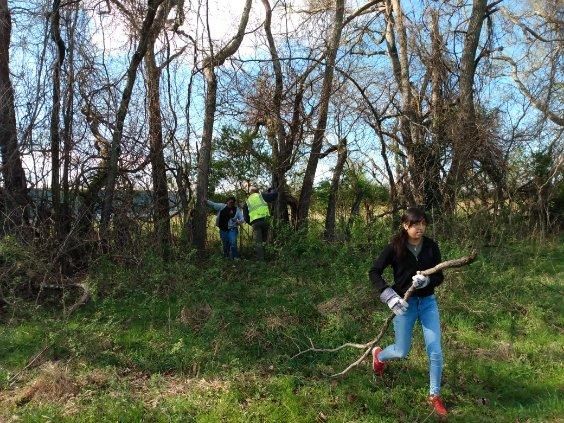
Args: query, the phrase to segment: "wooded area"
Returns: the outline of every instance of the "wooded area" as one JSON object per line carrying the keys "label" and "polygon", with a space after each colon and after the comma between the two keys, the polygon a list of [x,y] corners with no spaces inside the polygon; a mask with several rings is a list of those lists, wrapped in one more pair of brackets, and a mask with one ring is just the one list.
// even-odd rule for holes
{"label": "wooded area", "polygon": [[[451,422],[562,421],[563,270],[562,213],[564,206],[564,97],[563,82],[564,10],[557,0],[0,0],[0,421],[359,422],[428,422],[434,419],[427,377],[433,353],[417,331],[408,360],[394,360],[384,376],[374,376],[385,359],[373,346],[385,346],[397,333],[388,329],[396,306],[374,293],[368,270],[398,230],[400,217],[408,207],[420,206],[427,214],[410,222],[438,243],[432,256],[442,263],[423,268],[423,254],[414,253],[421,278],[449,268],[431,300],[440,303],[441,320],[434,319],[444,350],[442,394]],[[245,212],[261,219],[262,229],[242,223]],[[225,206],[233,196],[246,212]],[[266,245],[256,240],[270,229]],[[405,298],[416,289],[414,276]],[[218,213],[219,240],[212,209]],[[381,286],[393,280],[384,272]],[[225,244],[224,232],[236,233]]]}
{"label": "wooded area", "polygon": [[[167,261],[176,247],[206,250],[209,227],[205,199],[233,194],[244,201],[250,183],[279,190],[274,210],[275,228],[287,225],[295,230],[307,230],[308,225],[321,224],[327,241],[346,241],[355,220],[370,223],[415,204],[424,206],[436,222],[479,217],[490,226],[519,225],[519,229],[542,237],[559,227],[564,194],[563,175],[562,9],[556,0],[407,2],[397,0],[353,1],[301,0],[220,2],[173,0],[85,0],[81,1],[1,0],[0,46],[2,189],[2,232],[34,246],[53,267],[47,273],[68,278],[87,269],[92,259],[102,254],[132,256],[153,248]],[[4,295],[15,288],[3,282]],[[478,224],[477,231],[488,232],[488,228]]]}

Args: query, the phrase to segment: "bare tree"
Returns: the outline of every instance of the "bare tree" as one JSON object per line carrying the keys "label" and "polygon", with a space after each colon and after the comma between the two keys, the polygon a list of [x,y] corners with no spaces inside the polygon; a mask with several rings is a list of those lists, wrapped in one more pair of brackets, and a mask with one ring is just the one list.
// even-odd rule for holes
{"label": "bare tree", "polygon": [[64,236],[69,234],[71,227],[71,211],[73,208],[71,204],[70,182],[71,160],[71,155],[73,148],[74,111],[75,104],[75,57],[76,41],[75,39],[79,13],[78,3],[67,13],[67,25],[68,43],[67,50],[68,54],[67,65],[67,73],[66,88],[63,101],[63,129],[62,133],[63,139],[62,163],[61,188],[62,199],[60,212],[61,216],[61,231]]}
{"label": "bare tree", "polygon": [[464,45],[460,65],[458,110],[455,130],[456,132],[453,136],[453,152],[452,163],[446,179],[445,192],[446,209],[451,212],[455,210],[457,194],[461,185],[461,180],[471,164],[471,160],[475,157],[479,143],[478,133],[480,129],[477,124],[474,91],[474,81],[477,64],[477,54],[481,32],[488,8],[487,0],[473,0],[472,11],[464,38]]}
{"label": "bare tree", "polygon": [[196,195],[196,204],[194,210],[194,219],[192,242],[194,246],[199,250],[203,250],[205,247],[207,225],[206,220],[207,215],[205,200],[207,196],[211,156],[213,131],[215,116],[217,96],[217,83],[216,68],[220,66],[231,56],[237,51],[243,40],[248,21],[252,3],[252,0],[246,0],[245,5],[240,20],[237,32],[233,38],[222,48],[216,53],[211,49],[208,56],[204,60],[202,67],[207,90],[205,100],[204,123],[202,136],[199,153]]}
{"label": "bare tree", "polygon": [[[272,9],[269,0],[263,0],[265,11],[265,20],[263,25],[271,58],[274,75],[274,83],[261,76],[256,84],[257,93],[248,97],[249,104],[252,110],[248,121],[255,126],[256,133],[260,127],[266,127],[266,136],[272,148],[272,185],[276,187],[279,193],[274,210],[274,219],[286,222],[290,221],[288,206],[293,210],[292,217],[296,219],[297,200],[291,195],[287,182],[287,174],[295,164],[297,151],[301,143],[310,114],[304,112],[304,94],[311,86],[310,78],[325,53],[319,58],[313,58],[314,52],[310,53],[310,61],[305,67],[296,69],[291,67],[292,57],[291,52],[288,48],[287,68],[283,70],[282,63],[276,42],[272,33]],[[286,34],[286,43],[292,34]]]}
{"label": "bare tree", "polygon": [[126,73],[126,84],[123,90],[119,107],[116,114],[115,127],[112,135],[103,203],[102,207],[100,227],[103,237],[107,236],[112,211],[115,188],[118,175],[118,162],[120,155],[124,123],[128,110],[132,92],[137,74],[137,69],[146,53],[153,23],[158,9],[164,0],[148,0],[147,9],[139,33],[139,42],[130,63]]}
{"label": "bare tree", "polygon": [[26,178],[23,167],[17,140],[17,132],[14,101],[14,92],[10,78],[9,58],[11,31],[11,16],[7,0],[0,0],[0,148],[2,159],[2,175],[4,179],[3,206],[8,219],[8,225],[20,225],[28,220],[28,212],[26,208],[29,203]]}
{"label": "bare tree", "polygon": [[327,49],[325,69],[320,97],[318,121],[314,132],[311,150],[301,189],[298,210],[298,225],[302,225],[306,224],[309,213],[311,198],[313,191],[313,185],[316,171],[325,136],[325,131],[328,117],[329,105],[332,89],[334,71],[337,53],[340,43],[343,26],[345,9],[344,6],[344,0],[336,0],[333,27]]}
{"label": "bare tree", "polygon": [[[163,68],[172,60],[183,52],[185,47],[181,49],[161,65],[157,65],[155,57],[155,43],[159,32],[163,29],[165,21],[171,10],[173,3],[167,0],[160,10],[152,29],[145,57],[145,62],[147,74],[147,83],[149,110],[149,133],[150,155],[154,198],[153,215],[156,236],[159,244],[162,257],[168,260],[170,253],[171,236],[170,225],[169,196],[166,173],[166,164],[164,154],[164,149],[160,93],[160,80]],[[182,14],[177,11],[177,16]]]}
{"label": "bare tree", "polygon": [[564,120],[562,116],[562,90],[558,88],[558,76],[561,71],[561,60],[562,48],[564,40],[562,14],[562,9],[558,1],[550,0],[537,5],[533,1],[519,16],[505,7],[500,8],[501,15],[513,26],[522,32],[522,37],[513,42],[519,47],[516,51],[523,51],[518,58],[498,52],[492,56],[495,59],[508,64],[509,74],[520,92],[544,117],[560,127],[564,127]]}
{"label": "bare tree", "polygon": [[273,159],[273,181],[278,190],[279,195],[276,204],[275,214],[276,218],[289,222],[287,207],[287,196],[286,173],[291,153],[291,146],[286,145],[287,136],[282,117],[283,78],[281,63],[271,28],[272,16],[272,10],[269,0],[262,0],[265,10],[265,14],[264,29],[267,37],[268,45],[272,61],[275,79],[274,92],[272,99],[272,107],[270,111],[274,118],[275,135],[272,143],[273,149],[272,153]]}

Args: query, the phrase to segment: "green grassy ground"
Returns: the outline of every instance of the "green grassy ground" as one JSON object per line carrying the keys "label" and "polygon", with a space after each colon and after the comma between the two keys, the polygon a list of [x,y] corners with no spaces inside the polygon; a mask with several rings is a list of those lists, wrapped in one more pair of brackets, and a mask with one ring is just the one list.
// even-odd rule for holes
{"label": "green grassy ground", "polygon": [[[309,346],[310,339],[318,347],[334,347],[347,342],[366,342],[374,338],[389,312],[372,298],[367,276],[371,261],[383,243],[328,246],[312,239],[273,251],[267,264],[247,260],[231,263],[214,256],[199,264],[190,256],[165,265],[150,256],[135,266],[100,261],[88,282],[96,289],[96,298],[65,321],[56,310],[29,305],[24,313],[4,317],[0,332],[0,421],[217,422],[427,422],[436,420],[425,402],[428,388],[427,362],[420,329],[416,329],[414,346],[409,358],[389,366],[384,380],[373,378],[368,361],[339,380],[328,377],[354,361],[362,352],[350,349],[335,353],[310,353],[291,358]],[[468,267],[446,271],[446,282],[437,290],[442,316],[445,361],[443,396],[450,411],[449,422],[539,422],[562,421],[564,377],[562,286],[564,247],[556,242],[540,244],[522,241],[481,249],[478,260]],[[444,260],[469,254],[463,246],[442,244]],[[28,368],[18,374],[45,345],[49,348]],[[383,343],[392,341],[390,329]]]}

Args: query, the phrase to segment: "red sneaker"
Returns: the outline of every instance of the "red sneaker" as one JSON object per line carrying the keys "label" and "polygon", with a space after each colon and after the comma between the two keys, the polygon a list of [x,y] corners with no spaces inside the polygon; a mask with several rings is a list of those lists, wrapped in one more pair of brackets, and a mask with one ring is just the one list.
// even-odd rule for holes
{"label": "red sneaker", "polygon": [[384,370],[386,366],[386,363],[379,360],[378,356],[382,350],[380,347],[374,347],[372,351],[373,361],[373,372],[379,376],[383,376]]}
{"label": "red sneaker", "polygon": [[431,395],[428,400],[429,404],[433,407],[434,411],[440,416],[445,416],[448,414],[447,410],[442,401],[439,395]]}

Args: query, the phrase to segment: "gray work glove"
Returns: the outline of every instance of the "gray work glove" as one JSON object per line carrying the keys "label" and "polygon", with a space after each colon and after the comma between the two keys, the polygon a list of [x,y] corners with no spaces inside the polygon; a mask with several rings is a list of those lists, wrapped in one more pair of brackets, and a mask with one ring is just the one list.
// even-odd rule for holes
{"label": "gray work glove", "polygon": [[393,311],[395,315],[402,315],[406,312],[408,307],[408,303],[401,298],[393,289],[388,287],[380,294],[380,298],[383,303],[388,305],[389,308]]}
{"label": "gray work glove", "polygon": [[417,274],[412,277],[412,284],[415,288],[416,289],[420,289],[426,287],[430,282],[430,277],[419,274]]}

